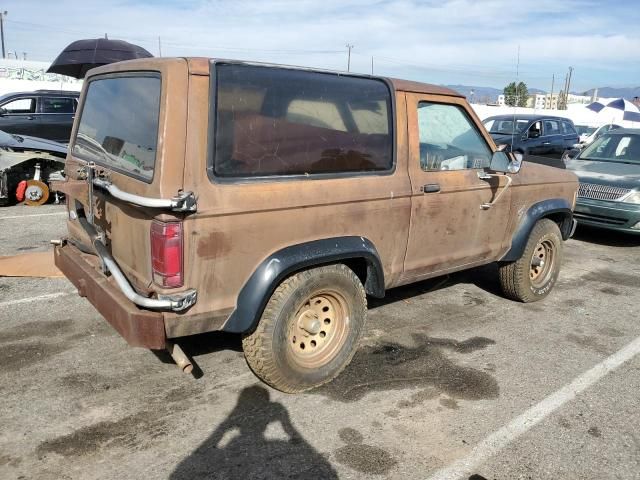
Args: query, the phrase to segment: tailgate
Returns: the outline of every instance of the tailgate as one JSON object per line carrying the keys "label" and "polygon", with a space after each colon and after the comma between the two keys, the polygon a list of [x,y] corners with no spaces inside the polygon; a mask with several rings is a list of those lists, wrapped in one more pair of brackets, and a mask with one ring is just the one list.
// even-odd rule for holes
{"label": "tailgate", "polygon": [[153,284],[150,231],[153,219],[181,221],[180,208],[174,209],[170,205],[182,205],[179,194],[183,187],[185,136],[187,113],[185,98],[188,93],[188,69],[185,59],[147,59],[114,64],[94,70],[85,82],[70,145],[66,168],[68,183],[64,189],[70,214],[68,224],[70,238],[84,245],[91,245],[92,241],[82,223],[83,218],[93,226],[110,255],[136,290],[144,294],[163,290]]}

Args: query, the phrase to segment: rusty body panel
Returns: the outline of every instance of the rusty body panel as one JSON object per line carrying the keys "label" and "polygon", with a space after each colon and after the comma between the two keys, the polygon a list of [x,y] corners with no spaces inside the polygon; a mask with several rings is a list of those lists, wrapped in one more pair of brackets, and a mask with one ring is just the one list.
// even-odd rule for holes
{"label": "rusty body panel", "polygon": [[[236,307],[239,292],[256,269],[270,255],[286,247],[311,241],[346,236],[361,236],[373,244],[379,255],[387,288],[452,271],[498,260],[509,248],[520,218],[532,204],[553,196],[572,202],[577,184],[573,174],[527,163],[519,174],[512,174],[513,185],[493,208],[481,211],[480,205],[492,200],[498,191],[505,188],[506,179],[479,180],[477,170],[427,171],[420,170],[417,131],[417,103],[423,100],[461,106],[493,152],[498,149],[463,96],[443,87],[389,79],[394,99],[394,167],[391,171],[370,175],[243,182],[220,182],[209,176],[212,95],[209,59],[149,59],[129,61],[91,70],[88,80],[120,72],[155,71],[162,75],[161,107],[155,174],[150,184],[115,171],[106,171],[107,177],[122,190],[147,197],[166,198],[181,190],[196,192],[198,211],[192,214],[164,213],[119,201],[96,189],[96,223],[105,233],[113,256],[138,293],[150,296],[172,292],[152,282],[149,233],[152,220],[181,220],[183,228],[184,287],[198,290],[198,302],[186,312],[151,312],[140,309],[113,291],[114,285],[92,266],[82,266],[86,258],[70,246],[56,247],[56,264],[130,343],[159,349],[161,340],[220,329]],[[82,182],[77,173],[84,162],[73,156],[73,143],[80,121],[76,118],[65,171],[72,181]],[[75,201],[87,208],[86,191],[71,182],[66,190],[72,207]],[[69,237],[87,245],[91,241],[72,218],[68,221]],[[441,192],[427,196],[421,189],[422,185],[439,183]],[[87,87],[85,83],[79,109],[83,108]]]}

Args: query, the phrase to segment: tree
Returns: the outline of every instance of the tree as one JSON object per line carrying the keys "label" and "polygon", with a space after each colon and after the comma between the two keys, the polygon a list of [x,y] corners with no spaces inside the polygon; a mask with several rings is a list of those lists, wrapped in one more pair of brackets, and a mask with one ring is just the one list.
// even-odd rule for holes
{"label": "tree", "polygon": [[511,82],[503,90],[505,98],[505,104],[511,106],[526,107],[528,98],[528,90],[526,84],[523,82],[519,82],[517,85],[515,82]]}

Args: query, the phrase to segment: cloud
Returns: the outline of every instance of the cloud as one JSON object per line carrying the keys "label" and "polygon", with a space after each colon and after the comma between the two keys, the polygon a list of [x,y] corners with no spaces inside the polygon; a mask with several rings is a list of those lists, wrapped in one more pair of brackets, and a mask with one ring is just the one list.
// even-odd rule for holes
{"label": "cloud", "polygon": [[636,82],[640,68],[638,59],[640,9],[631,2],[620,1],[606,6],[590,0],[539,0],[535,2],[451,0],[429,1],[405,0],[368,1],[360,0],[289,1],[279,0],[202,0],[198,1],[176,0],[103,0],[99,4],[78,0],[22,0],[10,10],[6,29],[9,50],[27,51],[32,59],[52,60],[67,43],[79,38],[108,34],[113,38],[122,38],[140,44],[157,55],[159,35],[162,39],[162,55],[199,55],[297,64],[336,69],[346,69],[346,43],[354,44],[352,69],[369,72],[373,55],[375,73],[429,81],[501,86],[515,76],[517,51],[520,45],[520,78],[534,86],[546,86],[554,72],[560,78],[571,64],[575,69],[575,85],[580,90],[603,84],[624,85]]}

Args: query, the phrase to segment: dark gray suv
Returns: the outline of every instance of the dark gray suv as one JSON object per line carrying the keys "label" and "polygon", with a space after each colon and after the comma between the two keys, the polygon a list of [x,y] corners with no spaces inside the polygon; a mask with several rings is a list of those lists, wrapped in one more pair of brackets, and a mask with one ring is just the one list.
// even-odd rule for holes
{"label": "dark gray suv", "polygon": [[72,91],[38,90],[30,92],[19,92],[7,94],[0,97],[0,130],[13,134],[25,135],[49,139],[68,144],[80,92]]}
{"label": "dark gray suv", "polygon": [[[503,115],[490,117],[484,120],[483,124],[497,144],[507,144],[509,150],[522,153],[525,157],[545,157],[553,159],[560,159],[565,151],[572,148],[579,142],[579,137],[571,120],[562,117],[539,115],[520,115]],[[546,162],[551,165],[555,162]]]}

